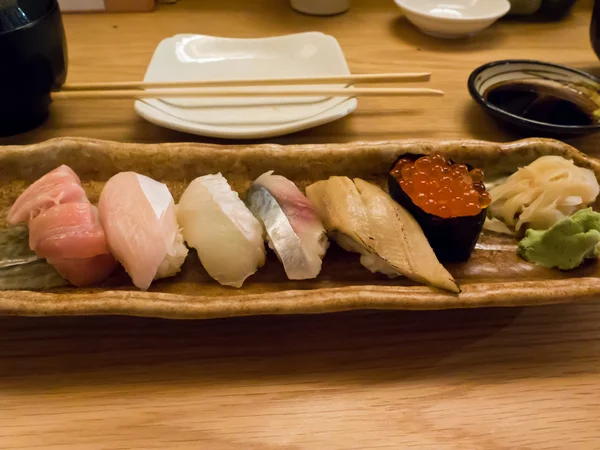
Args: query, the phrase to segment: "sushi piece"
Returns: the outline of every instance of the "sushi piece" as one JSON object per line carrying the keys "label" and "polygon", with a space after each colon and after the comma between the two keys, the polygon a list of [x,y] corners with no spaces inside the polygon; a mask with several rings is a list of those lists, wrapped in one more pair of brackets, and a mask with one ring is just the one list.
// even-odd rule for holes
{"label": "sushi piece", "polygon": [[269,245],[275,252],[282,263],[289,279],[298,280],[315,278],[321,270],[322,260],[327,250],[329,243],[324,227],[314,207],[293,182],[282,176],[276,175],[272,171],[264,174],[257,178],[249,190],[247,202],[250,210],[261,221],[265,228]]}
{"label": "sushi piece", "polygon": [[184,244],[175,213],[174,200],[166,185],[134,172],[122,172],[109,179],[105,185],[101,194],[98,206],[100,220],[105,232],[110,251],[123,266],[137,287],[144,290],[148,289],[153,280],[174,275],[179,272],[188,252]]}
{"label": "sushi piece", "polygon": [[455,293],[460,292],[460,288],[448,271],[440,264],[418,224],[413,217],[380,188],[361,179],[350,180],[346,177],[333,177],[308,186],[306,190],[308,199],[314,204],[322,219],[329,234],[345,250],[361,253],[361,264],[373,272],[380,272],[392,277],[403,275],[417,282],[429,285]]}
{"label": "sushi piece", "polygon": [[361,254],[361,263],[373,272],[381,272],[391,276],[397,276],[399,273],[377,255],[370,233],[369,219],[357,189],[352,180],[346,177],[331,177],[327,180],[320,181],[308,186],[306,190],[307,198],[315,207],[323,221],[329,237],[335,240],[343,249]]}
{"label": "sushi piece", "polygon": [[262,226],[240,199],[237,193],[231,189],[225,178],[220,174],[199,177],[192,181],[183,194],[177,207],[177,217],[183,229],[183,236],[188,245],[196,249],[200,260],[209,275],[221,284],[240,288],[248,276],[256,272],[265,263],[265,250]]}
{"label": "sushi piece", "polygon": [[8,219],[10,223],[27,222],[29,229],[29,246],[38,258],[45,258],[48,263],[54,266],[57,271],[73,285],[82,286],[103,281],[115,268],[117,263],[109,252],[104,231],[99,221],[96,208],[90,204],[77,176],[68,166],[63,165],[43,176],[23,192],[10,209]]}
{"label": "sushi piece", "polygon": [[65,203],[53,207],[43,212],[29,222],[29,246],[39,257],[44,258],[57,269],[57,271],[73,285],[82,286],[97,283],[108,277],[117,266],[115,259],[109,252],[105,234],[99,221],[96,207],[88,203]]}
{"label": "sushi piece", "polygon": [[115,269],[117,264],[113,256],[109,252],[95,256],[81,259],[73,258],[47,258],[47,262],[52,265],[60,274],[72,284],[76,286],[85,286],[98,283],[106,279]]}
{"label": "sushi piece", "polygon": [[438,258],[442,261],[465,261],[469,259],[481,232],[486,216],[486,209],[491,202],[491,198],[483,183],[483,171],[463,164],[457,164],[441,155],[424,156],[408,154],[401,157],[393,164],[388,177],[388,185],[390,196],[410,212],[419,224]]}
{"label": "sushi piece", "polygon": [[39,214],[55,205],[63,203],[71,203],[88,202],[85,192],[81,186],[80,180],[73,170],[66,165],[62,165],[43,176],[32,184],[22,193],[11,207],[8,214],[7,220],[9,224],[26,223]]}
{"label": "sushi piece", "polygon": [[109,253],[104,231],[99,221],[96,207],[88,203],[67,203],[52,207],[31,220],[29,224],[29,246],[41,258],[69,258],[73,259],[88,258]]}

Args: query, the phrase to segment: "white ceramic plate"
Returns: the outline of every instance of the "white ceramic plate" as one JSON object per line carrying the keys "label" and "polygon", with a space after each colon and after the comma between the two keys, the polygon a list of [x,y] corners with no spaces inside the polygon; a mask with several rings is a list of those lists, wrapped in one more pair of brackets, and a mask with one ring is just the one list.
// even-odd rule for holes
{"label": "white ceramic plate", "polygon": [[442,1],[434,0],[395,0],[396,4],[402,9],[408,20],[425,33],[439,38],[458,38],[470,36],[488,27],[501,17],[508,13],[510,9],[510,2],[506,0],[446,0]]}
{"label": "white ceramic plate", "polygon": [[[157,48],[145,76],[145,81],[171,81],[301,77],[336,75],[346,75],[350,72],[340,46],[333,37],[317,32],[310,32],[285,36],[256,39],[235,39],[193,35],[177,35],[162,41]],[[258,138],[275,136],[297,131],[336,120],[352,112],[357,106],[356,98],[258,97],[240,98],[187,98],[143,99],[135,102],[135,110],[143,118],[158,125],[200,135],[229,138]],[[345,87],[342,85],[327,85],[331,87]]]}

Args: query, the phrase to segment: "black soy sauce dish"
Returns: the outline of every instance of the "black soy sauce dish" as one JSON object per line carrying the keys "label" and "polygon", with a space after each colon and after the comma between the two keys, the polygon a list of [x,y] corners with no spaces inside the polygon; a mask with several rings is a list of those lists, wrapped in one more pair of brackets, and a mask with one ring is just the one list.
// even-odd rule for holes
{"label": "black soy sauce dish", "polygon": [[[426,212],[414,203],[410,196],[402,188],[398,180],[392,173],[399,161],[405,158],[415,161],[421,157],[432,155],[414,154],[404,154],[397,158],[388,171],[388,190],[391,197],[411,214],[422,228],[424,234],[438,259],[443,262],[464,262],[469,259],[476,245],[485,221],[487,208],[483,208],[478,215],[443,218]],[[470,172],[474,168],[469,165],[465,164]],[[453,160],[447,160],[452,164]]]}
{"label": "black soy sauce dish", "polygon": [[586,72],[555,64],[530,60],[503,60],[489,63],[474,70],[467,81],[470,95],[483,109],[502,124],[523,136],[539,136],[565,138],[586,135],[600,130],[600,80]]}
{"label": "black soy sauce dish", "polygon": [[0,3],[0,136],[14,135],[31,129],[42,123],[48,115],[50,100],[50,93],[65,82],[67,67],[67,56],[65,36],[59,6],[56,0],[13,0]]}

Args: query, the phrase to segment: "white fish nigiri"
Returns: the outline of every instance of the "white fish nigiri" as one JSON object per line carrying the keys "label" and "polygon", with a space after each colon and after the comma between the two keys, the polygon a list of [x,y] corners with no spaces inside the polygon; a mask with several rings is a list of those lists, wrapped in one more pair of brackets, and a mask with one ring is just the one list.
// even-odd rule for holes
{"label": "white fish nigiri", "polygon": [[329,243],[324,226],[314,207],[293,182],[282,176],[274,174],[270,171],[257,178],[248,192],[248,204],[251,211],[263,224],[265,228],[269,245],[275,252],[282,263],[289,279],[298,280],[315,278],[321,270],[322,259],[327,250]]}
{"label": "white fish nigiri", "polygon": [[188,245],[196,249],[200,260],[209,275],[223,285],[241,287],[245,279],[257,271],[265,263],[265,251],[262,226],[240,199],[237,193],[231,189],[225,178],[220,174],[199,177],[192,181],[183,194],[177,207],[177,218],[183,230],[183,236]]}
{"label": "white fish nigiri", "polygon": [[109,179],[101,194],[98,207],[100,220],[104,229],[111,252],[123,266],[137,287],[146,290],[154,279],[171,276],[177,274],[188,253],[177,223],[173,198],[166,185],[134,172],[122,172]]}

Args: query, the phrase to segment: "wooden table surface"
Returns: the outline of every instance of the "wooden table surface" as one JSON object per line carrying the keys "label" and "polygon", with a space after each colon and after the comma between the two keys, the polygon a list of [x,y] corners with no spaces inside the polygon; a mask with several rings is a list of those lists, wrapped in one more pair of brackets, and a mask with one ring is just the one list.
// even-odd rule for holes
{"label": "wooden table surface", "polygon": [[[428,312],[358,312],[318,316],[266,317],[184,322],[116,317],[80,318],[0,318],[0,448],[5,449],[315,449],[392,449],[407,448],[448,449],[600,449],[600,304],[576,304],[545,307]],[[156,13],[133,15],[65,15],[70,61],[69,81],[140,80],[158,41],[175,33],[200,33],[223,36],[252,37],[318,30],[332,34],[340,41],[353,73],[431,70],[433,86],[447,91],[444,99],[363,98],[354,114],[335,123],[277,139],[279,143],[326,142],[399,138],[478,138],[504,141],[513,139],[479,111],[467,94],[466,82],[469,72],[486,61],[508,58],[532,58],[564,63],[599,74],[600,64],[590,48],[588,37],[591,1],[581,0],[571,15],[561,23],[530,23],[508,19],[466,41],[443,41],[424,36],[403,19],[391,0],[354,0],[350,12],[333,18],[315,18],[294,13],[284,0],[182,0],[180,4],[160,6]],[[131,101],[81,102],[53,104],[50,121],[31,133],[0,140],[4,143],[30,143],[57,136],[82,136],[125,141],[203,141],[198,137],[159,128],[135,116]],[[579,149],[600,155],[598,137],[572,141]]]}

